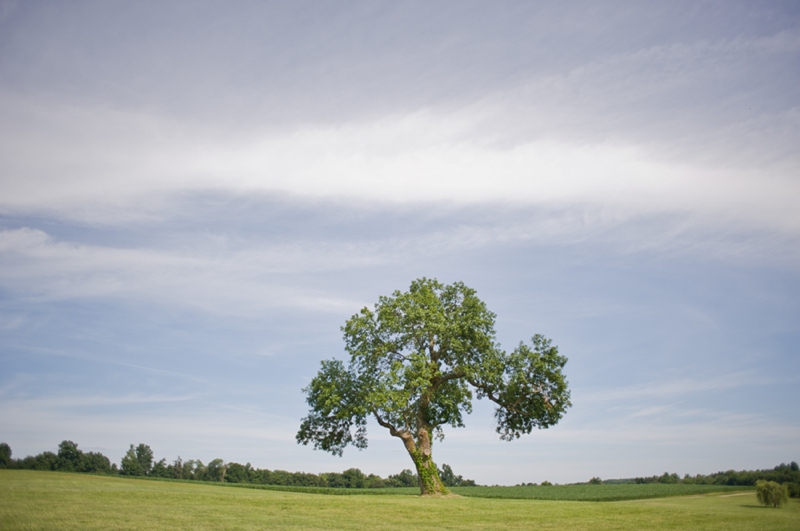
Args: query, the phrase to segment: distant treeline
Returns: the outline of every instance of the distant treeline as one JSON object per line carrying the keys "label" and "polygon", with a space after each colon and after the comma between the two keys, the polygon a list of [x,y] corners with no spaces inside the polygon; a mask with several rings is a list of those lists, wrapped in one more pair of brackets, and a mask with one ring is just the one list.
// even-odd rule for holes
{"label": "distant treeline", "polygon": [[[13,460],[10,445],[0,442],[0,468],[58,471],[116,475],[155,477],[188,480],[290,486],[305,486],[339,488],[363,488],[418,487],[417,475],[407,468],[398,474],[382,478],[374,474],[367,475],[357,468],[352,468],[340,473],[333,472],[317,474],[253,468],[250,463],[242,464],[215,459],[206,464],[199,460],[190,459],[184,462],[180,457],[168,464],[165,458],[155,462],[152,450],[147,444],[132,445],[123,457],[119,467],[100,452],[82,452],[76,443],[66,440],[59,444],[57,453],[45,451],[40,454]],[[455,474],[449,465],[443,464],[439,471],[442,481],[448,486],[475,486],[475,482]]]}
{"label": "distant treeline", "polygon": [[783,484],[788,483],[800,484],[800,467],[795,461],[788,464],[783,463],[771,469],[748,471],[738,471],[730,470],[723,472],[722,471],[707,475],[699,474],[695,476],[685,475],[682,479],[675,473],[671,474],[665,473],[660,476],[640,477],[635,478],[632,482],[641,484],[648,483],[674,483],[697,484],[742,486],[754,486],[758,480],[772,481]]}
{"label": "distant treeline", "polygon": [[[788,484],[791,497],[800,497],[800,467],[796,461],[789,464],[782,463],[772,469],[745,471],[737,471],[731,470],[705,475],[700,474],[693,476],[687,474],[682,478],[676,473],[665,473],[659,476],[639,477],[634,478],[605,480],[601,483],[608,484],[634,483],[639,484],[658,483],[669,484],[727,485],[732,486],[755,486],[757,481],[763,480],[776,482],[782,484]],[[599,478],[593,478],[589,483],[600,483]]]}

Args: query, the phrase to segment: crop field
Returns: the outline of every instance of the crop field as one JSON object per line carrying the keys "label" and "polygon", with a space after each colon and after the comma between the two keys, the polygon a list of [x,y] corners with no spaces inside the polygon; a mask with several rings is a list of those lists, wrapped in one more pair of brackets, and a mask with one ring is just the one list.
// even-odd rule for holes
{"label": "crop field", "polygon": [[128,479],[113,477],[0,469],[0,529],[7,530],[122,530],[213,529],[232,530],[269,529],[393,530],[407,528],[418,530],[476,529],[481,530],[565,529],[582,530],[768,530],[800,530],[800,504],[795,498],[783,509],[768,509],[758,505],[753,491],[742,491],[596,503],[531,499],[456,497],[427,499],[407,494],[387,494],[379,496],[339,496],[247,488],[228,488],[216,485]]}
{"label": "crop field", "polygon": [[[740,487],[711,485],[665,484],[649,484],[570,485],[543,486],[489,487],[454,487],[450,489],[453,493],[463,497],[486,498],[524,499],[574,501],[617,501],[717,493],[730,493],[744,491],[752,491],[753,487]],[[257,489],[314,494],[339,495],[419,495],[419,488],[350,489],[336,488],[239,484],[225,484],[225,487]]]}
{"label": "crop field", "polygon": [[457,487],[450,489],[455,493],[462,496],[488,498],[526,499],[576,501],[617,501],[717,493],[727,494],[744,491],[753,491],[753,487],[737,487],[706,485],[676,484],[654,484],[566,485],[542,486],[498,487]]}

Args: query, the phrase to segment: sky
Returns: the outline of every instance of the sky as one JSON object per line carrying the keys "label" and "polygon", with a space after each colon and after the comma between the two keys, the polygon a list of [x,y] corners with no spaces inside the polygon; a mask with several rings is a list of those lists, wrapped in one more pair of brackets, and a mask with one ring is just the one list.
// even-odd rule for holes
{"label": "sky", "polygon": [[66,438],[119,462],[130,444],[149,443],[158,459],[222,459],[263,468],[317,473],[355,468],[385,476],[413,466],[401,443],[372,422],[367,450],[347,449],[341,459],[294,442],[307,408],[302,391],[326,358],[346,359],[340,328],[350,316],[421,277],[467,284],[496,315],[497,340],[508,350],[537,333],[550,337],[564,355],[573,406],[557,425],[506,443],[495,434],[491,404],[478,401],[464,428],[448,429],[433,458],[481,484],[557,482],[763,468],[800,459],[800,149],[800,5],[796,1],[654,2],[51,2],[0,2],[0,436],[18,458],[50,450]]}

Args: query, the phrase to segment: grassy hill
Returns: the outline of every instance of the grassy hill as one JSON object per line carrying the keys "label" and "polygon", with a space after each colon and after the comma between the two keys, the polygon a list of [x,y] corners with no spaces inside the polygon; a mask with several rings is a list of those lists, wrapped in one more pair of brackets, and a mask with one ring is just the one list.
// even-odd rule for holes
{"label": "grassy hill", "polygon": [[489,530],[556,529],[593,530],[664,529],[721,530],[800,530],[800,503],[794,498],[784,509],[769,509],[758,506],[753,491],[743,491],[630,501],[595,503],[564,501],[462,497],[426,499],[406,494],[388,494],[381,496],[338,496],[175,482],[136,480],[113,477],[0,469],[0,529],[126,530],[209,529],[274,529],[393,530],[411,528],[416,530],[475,529]]}

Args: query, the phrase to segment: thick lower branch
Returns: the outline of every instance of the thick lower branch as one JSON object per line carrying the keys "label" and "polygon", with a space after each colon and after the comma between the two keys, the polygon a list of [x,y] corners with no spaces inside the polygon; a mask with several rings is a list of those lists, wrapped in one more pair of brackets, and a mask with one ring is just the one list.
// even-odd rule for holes
{"label": "thick lower branch", "polygon": [[417,446],[411,433],[406,430],[400,430],[390,423],[382,419],[380,415],[375,411],[372,412],[380,426],[387,428],[392,436],[400,438],[403,441],[404,445],[409,453],[413,452],[417,450]]}

